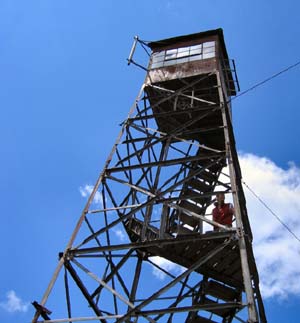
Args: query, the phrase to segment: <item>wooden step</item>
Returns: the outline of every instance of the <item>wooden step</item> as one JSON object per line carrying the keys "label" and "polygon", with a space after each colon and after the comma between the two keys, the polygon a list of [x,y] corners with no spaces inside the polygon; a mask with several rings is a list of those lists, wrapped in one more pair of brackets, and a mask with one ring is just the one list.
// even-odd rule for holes
{"label": "wooden step", "polygon": [[186,235],[195,233],[195,232],[191,230],[193,229],[189,229],[183,226],[184,225],[179,225],[175,223],[175,225],[174,223],[170,229],[170,232],[175,233],[177,233],[179,235]]}
{"label": "wooden step", "polygon": [[[200,258],[205,256],[234,234],[231,232],[214,232],[202,234],[198,232],[194,232],[178,225],[178,223],[171,223],[170,232],[165,234],[164,239],[157,238],[158,244],[143,248],[142,249],[153,256],[159,256],[167,259],[184,267],[188,268]],[[221,252],[217,254],[204,264],[195,270],[200,274],[239,290],[243,290],[243,280],[240,269],[234,277],[230,275],[226,275],[223,271],[219,270],[219,266],[214,266],[215,262],[222,264],[225,260],[230,259],[228,265],[230,268],[230,263],[240,262],[240,256],[238,248],[232,249],[231,246],[237,246],[238,242],[232,239],[232,242]],[[132,233],[127,229],[128,234],[133,242],[139,241],[140,236]],[[160,245],[159,241],[163,241],[167,239],[173,240],[175,242],[170,244]],[[203,239],[197,239],[203,237]]]}
{"label": "wooden step", "polygon": [[[198,225],[199,225],[201,220],[199,218],[192,216],[186,212],[180,210],[179,212],[178,210],[178,219],[184,224],[186,224],[194,228]],[[203,212],[203,208],[200,207],[195,204],[189,202],[185,200],[179,203],[179,206],[188,211],[193,212],[197,214],[202,214]]]}
{"label": "wooden step", "polygon": [[182,201],[178,204],[180,207],[185,209],[191,212],[193,212],[197,214],[203,214],[203,208],[201,208],[201,207],[197,205],[192,203],[185,200]]}
{"label": "wooden step", "polygon": [[211,201],[211,196],[208,196],[202,197],[200,193],[188,188],[184,190],[184,197],[188,196],[188,199],[193,201],[204,206],[206,204]]}
{"label": "wooden step", "polygon": [[188,168],[190,168],[190,172],[194,171],[193,172],[202,170],[202,172],[195,176],[201,178],[205,181],[210,183],[215,182],[218,178],[218,172],[216,173],[211,171],[205,167],[203,167],[200,165],[204,163],[203,162],[202,160],[199,160],[195,162]]}
{"label": "wooden step", "polygon": [[217,174],[213,173],[208,170],[202,172],[197,175],[198,178],[200,178],[205,181],[211,183],[216,182],[218,178]]}
{"label": "wooden step", "polygon": [[232,302],[240,298],[240,293],[236,290],[232,288],[225,285],[219,283],[213,280],[209,280],[211,281],[204,282],[203,285],[204,290],[205,294],[211,295],[212,296],[218,299],[221,299],[225,301]]}
{"label": "wooden step", "polygon": [[[230,304],[230,307],[223,307],[221,306],[226,304],[222,303],[221,305],[220,303],[220,308],[214,308],[209,310],[209,312],[224,318],[227,317],[236,311],[236,309],[240,307],[240,305],[238,304]],[[212,300],[205,297],[203,304],[212,305],[218,305],[218,302]]]}
{"label": "wooden step", "polygon": [[[124,224],[126,225],[125,226],[129,235],[131,240],[134,241],[138,241],[141,236],[144,223],[140,220],[133,218],[132,218]],[[148,225],[146,232],[146,239],[149,240],[154,240],[158,238],[159,236],[159,230],[156,228],[150,225]]]}
{"label": "wooden step", "polygon": [[187,321],[187,323],[216,323],[216,322],[207,318],[200,316],[196,316],[196,317]]}
{"label": "wooden step", "polygon": [[[216,157],[212,158],[209,160],[203,159],[205,160],[198,160],[197,163],[200,166],[204,168],[208,171],[214,174],[218,174],[223,167],[227,166],[225,158],[225,154],[224,157],[224,159],[211,165],[212,166],[207,167],[207,165],[212,163],[214,159],[216,162],[217,160],[217,158]],[[220,156],[221,158],[221,155]]]}
{"label": "wooden step", "polygon": [[184,225],[184,224],[188,225],[193,228],[194,228],[200,224],[200,219],[198,219],[195,217],[189,215],[185,213],[181,212],[178,217],[179,217],[180,223],[180,224]]}
{"label": "wooden step", "polygon": [[199,191],[204,193],[213,191],[213,186],[203,181],[199,180],[199,176],[198,179],[194,178],[189,181],[188,185],[193,189],[195,189]]}

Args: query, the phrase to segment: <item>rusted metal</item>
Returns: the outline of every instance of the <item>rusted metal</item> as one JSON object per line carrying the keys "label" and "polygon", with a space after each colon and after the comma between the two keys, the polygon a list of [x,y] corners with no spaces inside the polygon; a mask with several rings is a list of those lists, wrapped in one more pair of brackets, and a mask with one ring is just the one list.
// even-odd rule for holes
{"label": "rusted metal", "polygon": [[239,247],[241,258],[241,268],[243,273],[243,277],[247,300],[247,305],[249,316],[249,323],[253,323],[258,322],[256,306],[255,307],[254,291],[252,287],[252,283],[248,259],[247,254],[245,238],[244,231],[244,227],[241,215],[241,207],[240,205],[238,188],[236,184],[236,171],[234,165],[237,161],[233,161],[232,150],[233,143],[231,145],[228,130],[228,124],[227,117],[225,113],[226,105],[223,95],[220,76],[218,72],[217,77],[219,86],[220,98],[220,102],[223,107],[222,112],[223,120],[224,126],[225,124],[224,131],[225,140],[227,143],[227,149],[229,169],[230,176],[234,202],[235,208],[235,215],[237,223],[237,229],[239,233]]}
{"label": "rusted metal", "polygon": [[[93,310],[97,316],[101,316],[102,314],[98,307],[93,300],[87,289],[85,285],[78,275],[77,273],[72,266],[69,261],[66,261],[64,265],[65,265],[65,267],[68,271],[81,291],[83,295],[86,299],[90,306]],[[108,322],[104,319],[99,320],[103,323],[104,323]]]}
{"label": "rusted metal", "polygon": [[213,250],[208,254],[206,256],[202,257],[188,268],[188,269],[181,274],[172,281],[160,289],[154,294],[152,295],[146,300],[131,310],[125,315],[121,318],[116,321],[116,323],[120,323],[130,317],[133,312],[137,312],[138,311],[147,305],[153,300],[158,297],[162,294],[164,293],[181,280],[207,261],[216,254],[218,253],[226,247],[229,243],[229,240],[228,242],[224,242],[224,243]]}
{"label": "rusted metal", "polygon": [[[181,55],[180,48],[190,46],[189,53],[199,44],[198,53],[192,60],[183,62],[179,56],[167,66],[151,69],[151,57],[145,82],[126,119],[122,124],[122,129],[78,221],[65,250],[61,253],[58,265],[40,304],[44,306],[62,268],[66,268],[71,277],[65,277],[68,319],[62,319],[67,322],[77,322],[85,318],[103,321],[113,319],[119,322],[186,322],[232,322],[237,313],[243,311],[249,322],[266,323],[262,300],[260,295],[258,275],[252,250],[252,235],[240,180],[241,176],[235,145],[231,117],[230,96],[235,94],[237,77],[235,67],[230,66],[222,31],[217,30],[150,43],[153,53],[164,51],[164,60],[170,54],[169,50],[176,49],[176,55]],[[212,210],[217,192],[222,192],[233,198],[236,211],[234,226],[229,228],[212,220]],[[77,298],[78,294],[83,295],[96,315],[88,317],[85,313],[72,319],[71,308],[73,297]],[[170,280],[162,285],[148,284],[150,268],[160,270]],[[155,255],[183,268],[177,276],[152,260]],[[204,54],[205,42],[213,42],[213,50],[207,59],[200,52],[200,47]],[[92,204],[99,193],[101,197],[101,206],[96,209]],[[32,322],[36,323],[42,313],[37,311]],[[85,284],[87,276],[93,278],[88,289]],[[212,319],[203,319],[202,312],[210,313]],[[137,43],[137,38],[129,57],[130,63]],[[77,271],[71,266],[72,261],[83,270]],[[228,163],[230,170],[229,175],[224,175],[224,170]],[[247,295],[247,302],[243,303],[241,297]],[[213,227],[218,227],[220,231],[214,231]],[[106,301],[108,294],[112,302]],[[249,311],[246,315],[244,307]]]}

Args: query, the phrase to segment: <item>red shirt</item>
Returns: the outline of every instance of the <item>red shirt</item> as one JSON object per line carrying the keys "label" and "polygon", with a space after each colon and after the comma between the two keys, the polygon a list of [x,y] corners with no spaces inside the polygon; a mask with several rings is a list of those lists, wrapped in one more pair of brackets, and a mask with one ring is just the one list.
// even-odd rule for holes
{"label": "red shirt", "polygon": [[[225,225],[231,227],[232,225],[232,219],[234,212],[234,211],[233,207],[231,203],[223,203],[220,207],[217,203],[216,206],[213,210],[213,221],[217,222],[220,224]],[[215,226],[213,230],[217,230],[219,228]]]}

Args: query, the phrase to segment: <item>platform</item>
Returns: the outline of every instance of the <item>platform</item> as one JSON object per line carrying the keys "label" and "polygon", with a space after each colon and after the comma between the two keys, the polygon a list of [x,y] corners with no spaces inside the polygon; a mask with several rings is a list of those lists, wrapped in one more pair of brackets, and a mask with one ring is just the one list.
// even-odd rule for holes
{"label": "platform", "polygon": [[180,126],[185,125],[179,134],[182,139],[195,140],[212,148],[219,150],[225,150],[224,131],[217,84],[216,74],[203,74],[201,76],[162,82],[154,85],[150,85],[145,88],[159,131],[166,133],[171,134]]}
{"label": "platform", "polygon": [[[160,244],[160,240],[163,242],[166,239],[160,239],[158,229],[149,226],[146,235],[146,241],[156,241],[155,246],[151,246],[146,248],[142,248],[141,251],[145,252],[150,256],[159,256],[187,268],[189,267],[202,257],[204,257],[210,252],[222,244],[229,239],[231,239],[230,243],[220,252],[215,255],[195,271],[205,276],[208,276],[229,286],[243,290],[244,288],[241,267],[240,255],[238,245],[238,240],[235,239],[235,231],[221,232],[209,232],[204,234],[196,233],[191,233],[187,235],[179,235],[175,237],[171,235],[165,237],[175,242],[171,244]],[[143,223],[140,221],[132,218],[126,225],[127,231],[132,242],[138,241],[141,235]]]}

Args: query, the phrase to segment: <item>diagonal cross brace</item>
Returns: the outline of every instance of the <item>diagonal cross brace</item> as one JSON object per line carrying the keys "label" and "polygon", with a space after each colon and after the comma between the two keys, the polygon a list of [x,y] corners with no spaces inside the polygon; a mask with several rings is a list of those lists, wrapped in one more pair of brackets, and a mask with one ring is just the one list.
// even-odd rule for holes
{"label": "diagonal cross brace", "polygon": [[[72,262],[74,263],[89,276],[95,280],[99,283],[106,289],[109,291],[123,302],[129,306],[130,308],[134,308],[134,304],[129,301],[120,294],[114,289],[112,288],[101,279],[98,277],[88,269],[78,262],[77,260],[73,259]],[[149,322],[154,323],[156,323],[156,321],[151,318],[149,318],[145,315],[141,315],[144,316]]]}
{"label": "diagonal cross brace", "polygon": [[231,243],[231,239],[229,239],[211,251],[206,255],[202,257],[192,265],[184,272],[172,281],[166,285],[156,292],[146,300],[131,310],[125,315],[121,318],[116,321],[116,323],[120,323],[123,322],[131,316],[146,306],[162,294],[164,293],[171,288],[188,275],[194,271],[205,263],[221,251],[228,245]]}

